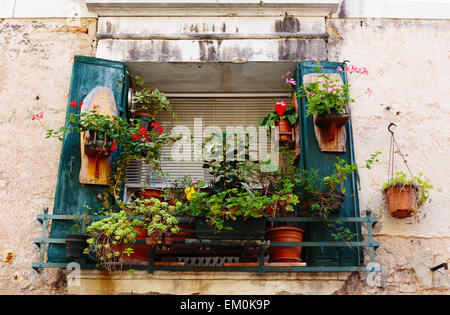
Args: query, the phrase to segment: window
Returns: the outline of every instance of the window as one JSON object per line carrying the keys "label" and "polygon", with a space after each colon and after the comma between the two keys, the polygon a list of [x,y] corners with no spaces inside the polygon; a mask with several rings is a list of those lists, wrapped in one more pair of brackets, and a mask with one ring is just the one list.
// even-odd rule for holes
{"label": "window", "polygon": [[[241,126],[245,128],[252,126],[256,127],[259,119],[274,110],[275,103],[281,100],[287,101],[288,96],[259,97],[255,95],[251,97],[234,97],[231,93],[229,97],[220,97],[170,98],[173,110],[177,115],[177,123],[173,120],[170,113],[162,113],[157,119],[162,125],[166,132],[170,132],[174,127],[184,126],[188,128],[192,136],[194,136],[194,121],[201,122],[202,132],[203,134],[208,126],[215,126],[220,127],[222,131],[226,131],[226,126],[231,126],[236,127]],[[127,169],[127,187],[143,187],[148,186],[165,187],[172,181],[188,176],[194,179],[202,179],[207,182],[211,180],[211,176],[202,166],[204,161],[194,161],[192,153],[191,159],[180,161],[181,156],[171,157],[171,145],[164,147],[162,158],[162,171],[169,174],[168,178],[163,178],[156,176],[150,166],[144,164],[139,161],[133,161]],[[268,152],[270,152],[270,146],[268,146]],[[194,144],[191,149],[194,150]],[[201,139],[197,139],[199,143]]]}

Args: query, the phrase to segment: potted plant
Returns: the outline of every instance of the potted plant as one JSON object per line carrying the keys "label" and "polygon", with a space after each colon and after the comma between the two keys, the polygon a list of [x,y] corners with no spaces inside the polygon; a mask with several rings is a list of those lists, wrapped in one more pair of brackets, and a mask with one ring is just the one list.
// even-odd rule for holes
{"label": "potted plant", "polygon": [[119,259],[125,255],[130,256],[133,252],[131,245],[135,243],[137,232],[133,229],[133,225],[127,217],[126,213],[123,210],[116,213],[112,213],[101,220],[92,222],[87,228],[90,237],[87,241],[90,247],[85,249],[85,254],[95,253],[95,257],[100,265],[104,266],[108,270],[114,270],[120,262]]}
{"label": "potted plant", "polygon": [[420,208],[429,199],[429,191],[434,187],[423,178],[423,173],[419,172],[419,175],[409,179],[404,172],[398,171],[396,175],[383,185],[383,190],[391,216],[398,218],[404,218],[409,217],[418,213]]}
{"label": "potted plant", "polygon": [[96,110],[92,110],[94,111],[77,114],[70,114],[64,127],[62,127],[57,130],[48,130],[46,138],[53,137],[57,137],[62,141],[65,135],[73,131],[80,133],[84,133],[85,141],[84,152],[90,157],[94,158],[99,157],[104,158],[110,155],[116,148],[117,138],[117,134],[119,127],[117,123],[120,118],[116,116],[114,117],[98,114]]}
{"label": "potted plant", "polygon": [[171,205],[167,202],[154,198],[149,199],[137,199],[131,202],[126,202],[121,205],[130,217],[135,217],[132,222],[133,226],[145,239],[147,245],[153,245],[165,243],[170,245],[172,241],[171,234],[179,232],[178,219],[176,216],[177,210],[181,205],[178,201],[175,205]]}
{"label": "potted plant", "polygon": [[[350,118],[350,114],[346,109],[349,104],[356,101],[350,97],[349,89],[350,85],[342,83],[340,79],[335,79],[330,75],[322,73],[323,68],[320,65],[320,61],[313,59],[316,72],[319,74],[316,81],[311,82],[304,84],[298,88],[298,94],[306,98],[306,116],[314,115],[314,122],[316,126],[327,131],[326,133],[329,137],[328,141],[333,141],[336,135],[335,130],[343,126]],[[352,65],[343,67],[345,68],[338,67],[337,71],[344,73],[356,73],[360,75],[368,75],[368,70],[364,67],[359,67]],[[364,94],[371,94],[371,90],[368,88]]]}
{"label": "potted plant", "polygon": [[70,234],[66,234],[65,238],[66,244],[66,254],[67,258],[73,258],[78,259],[84,257],[84,250],[87,246],[87,240],[89,236],[87,234],[87,226],[90,220],[89,216],[85,213],[74,216],[75,223],[72,229],[75,233]]}
{"label": "potted plant", "polygon": [[[275,126],[279,128],[279,140],[282,141],[288,140],[292,140],[292,127],[297,123],[298,119],[298,114],[294,106],[287,106],[287,103],[284,101],[280,101],[275,104],[275,110],[259,120],[258,123],[259,126],[264,126],[268,128],[275,127]],[[288,72],[282,76],[288,86],[292,89],[295,87],[296,83],[294,79],[290,77],[291,73]],[[292,90],[291,97],[295,97],[296,94],[294,90]]]}
{"label": "potted plant", "polygon": [[149,131],[151,126],[155,119],[155,115],[161,111],[167,111],[172,112],[174,118],[176,118],[176,116],[172,111],[172,108],[169,101],[163,92],[161,92],[157,89],[150,88],[145,86],[145,78],[137,76],[132,76],[133,78],[135,90],[134,94],[131,99],[130,112],[134,114],[134,117],[143,120],[144,127]]}
{"label": "potted plant", "polygon": [[298,119],[298,114],[293,105],[288,107],[285,101],[281,101],[275,104],[275,110],[259,120],[258,125],[261,126],[265,126],[268,128],[276,126],[279,128],[279,140],[292,140],[292,126],[296,124]]}

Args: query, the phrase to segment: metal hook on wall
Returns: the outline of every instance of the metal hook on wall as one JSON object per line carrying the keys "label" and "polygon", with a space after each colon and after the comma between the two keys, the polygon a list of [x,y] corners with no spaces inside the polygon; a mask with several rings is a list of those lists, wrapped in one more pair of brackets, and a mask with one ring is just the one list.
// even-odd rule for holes
{"label": "metal hook on wall", "polygon": [[395,126],[396,127],[397,127],[395,123],[391,122],[388,126],[387,128],[389,132],[393,135],[394,133],[391,129],[391,127]]}

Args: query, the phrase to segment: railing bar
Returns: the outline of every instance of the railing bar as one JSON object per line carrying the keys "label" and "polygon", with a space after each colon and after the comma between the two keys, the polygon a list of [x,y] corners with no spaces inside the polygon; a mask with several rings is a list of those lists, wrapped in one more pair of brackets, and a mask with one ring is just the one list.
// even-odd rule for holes
{"label": "railing bar", "polygon": [[[278,217],[267,217],[266,220],[270,222],[332,222],[336,221],[347,222],[377,222],[377,219],[373,217],[355,217],[333,218],[329,218],[325,219],[321,218],[305,217],[290,217],[286,218]],[[62,215],[46,214],[37,215],[38,220],[48,219],[57,220],[74,220],[76,216],[74,215]],[[180,217],[178,221],[182,223],[192,221],[192,218],[186,217]],[[96,215],[91,215],[90,218],[95,219],[101,219],[109,216],[103,215],[102,216]],[[132,218],[139,218],[139,216],[135,217],[129,217]]]}
{"label": "railing bar", "polygon": [[[370,271],[371,268],[364,266],[330,266],[326,267],[308,266],[302,267],[294,266],[290,267],[282,266],[264,266],[264,272],[278,272],[282,271],[305,272],[342,272],[365,271]],[[201,266],[157,266],[155,265],[153,270],[174,271],[229,271],[246,272],[250,271],[255,272],[260,272],[260,266]],[[33,263],[32,268],[66,268],[69,263]],[[144,270],[148,269],[149,265],[123,265],[123,270],[129,269]],[[95,264],[81,264],[81,269],[101,269]]]}

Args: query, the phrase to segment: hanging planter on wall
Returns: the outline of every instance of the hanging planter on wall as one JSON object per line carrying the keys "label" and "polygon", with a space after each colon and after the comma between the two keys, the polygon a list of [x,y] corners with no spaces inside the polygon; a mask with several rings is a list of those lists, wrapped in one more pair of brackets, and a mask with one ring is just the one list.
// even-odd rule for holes
{"label": "hanging planter on wall", "polygon": [[413,210],[416,206],[416,193],[417,187],[413,184],[405,185],[401,183],[395,183],[397,184],[389,185],[385,190],[384,188],[384,193],[386,197],[387,202],[389,211],[392,217],[401,218],[411,217]]}
{"label": "hanging planter on wall", "polygon": [[[313,115],[313,126],[320,150],[324,152],[346,152],[346,130],[345,125],[351,118],[349,105],[356,100],[351,98],[349,90],[350,85],[346,83],[347,74],[354,73],[361,75],[368,75],[368,70],[364,67],[358,67],[354,65],[348,66],[345,62],[333,69],[329,68],[324,69],[318,60],[313,60],[316,73],[311,73],[304,76],[304,84],[299,87],[299,92],[306,101],[306,108],[307,116]],[[372,90],[368,89],[364,94],[370,94]]]}
{"label": "hanging planter on wall", "polygon": [[84,146],[84,151],[87,156],[93,158],[101,158],[103,159],[107,157],[111,154],[112,140],[107,138],[106,134],[99,133],[95,130],[88,130],[86,134]]}
{"label": "hanging planter on wall", "polygon": [[[388,180],[383,186],[383,191],[387,204],[389,212],[391,216],[400,219],[412,216],[418,213],[420,208],[428,199],[429,195],[429,190],[434,187],[422,178],[423,173],[419,172],[418,176],[414,176],[408,166],[406,160],[399,147],[394,137],[394,133],[391,129],[396,124],[390,123],[387,130],[391,133],[389,165],[388,166]],[[394,167],[395,149],[401,156],[405,165],[409,172],[409,179],[407,174],[401,171],[396,172],[394,177]]]}

